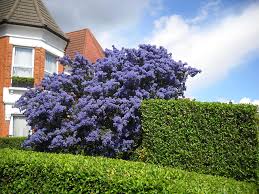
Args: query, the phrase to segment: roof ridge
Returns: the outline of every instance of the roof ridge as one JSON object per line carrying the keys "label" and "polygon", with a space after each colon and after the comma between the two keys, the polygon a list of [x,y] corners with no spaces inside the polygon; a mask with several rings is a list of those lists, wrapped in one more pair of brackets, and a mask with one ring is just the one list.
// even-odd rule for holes
{"label": "roof ridge", "polygon": [[90,28],[85,28],[81,29],[69,32],[66,32],[66,34],[75,33],[76,32],[85,31],[89,29]]}
{"label": "roof ridge", "polygon": [[15,0],[15,2],[12,8],[11,8],[9,13],[5,16],[4,17],[5,20],[11,19],[10,18],[13,14],[17,7],[19,2],[21,1],[19,0]]}
{"label": "roof ridge", "polygon": [[45,21],[41,13],[40,8],[39,10],[38,0],[33,0],[36,10],[36,12],[38,16],[39,17],[42,24],[42,25],[46,25]]}

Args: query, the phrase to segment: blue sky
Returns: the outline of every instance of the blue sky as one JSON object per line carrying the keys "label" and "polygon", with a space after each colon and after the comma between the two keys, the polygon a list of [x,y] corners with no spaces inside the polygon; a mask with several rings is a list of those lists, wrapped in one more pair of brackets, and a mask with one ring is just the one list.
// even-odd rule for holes
{"label": "blue sky", "polygon": [[237,102],[244,98],[244,97],[255,100],[259,99],[259,56],[254,55],[244,64],[240,65],[240,67],[233,69],[230,73],[230,75],[207,88],[203,90],[193,92],[193,96],[196,98],[203,101],[213,101],[217,100],[224,101],[233,100]]}
{"label": "blue sky", "polygon": [[226,101],[233,100],[236,102],[254,102],[259,104],[259,1],[255,0],[194,0],[190,1],[176,0],[123,0],[123,4],[121,0],[68,0],[60,6],[63,0],[44,0],[47,6],[54,17],[63,30],[67,32],[84,28],[90,28],[94,33],[97,39],[101,44],[103,48],[109,48],[113,45],[120,47],[135,47],[139,44],[143,43],[147,43],[159,45],[166,47],[172,53],[175,60],[181,60],[186,62],[193,66],[201,69],[202,73],[195,78],[188,81],[188,86],[186,96],[195,98],[201,101]]}

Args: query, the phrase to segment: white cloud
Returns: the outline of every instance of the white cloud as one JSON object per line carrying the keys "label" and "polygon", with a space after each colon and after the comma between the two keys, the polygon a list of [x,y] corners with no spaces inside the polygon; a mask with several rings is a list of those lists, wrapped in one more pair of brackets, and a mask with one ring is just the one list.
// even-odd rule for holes
{"label": "white cloud", "polygon": [[245,97],[241,99],[239,103],[242,103],[247,104],[251,103],[251,100],[249,98]]}
{"label": "white cloud", "polygon": [[76,30],[87,27],[92,28],[99,31],[104,31],[111,30],[115,28],[126,28],[138,22],[139,18],[143,13],[143,9],[149,9],[150,5],[150,0],[123,0],[123,2],[120,0],[65,0],[44,0],[45,3],[57,22],[61,26],[64,31],[69,31]]}
{"label": "white cloud", "polygon": [[128,46],[130,41],[129,37],[125,37],[124,32],[132,30],[135,26],[139,24],[143,15],[147,12],[150,14],[154,14],[158,11],[162,9],[161,0],[122,0],[68,0],[44,0],[44,2],[55,19],[55,20],[60,26],[63,31],[68,32],[85,28],[90,28],[103,48],[110,48],[114,44],[119,47],[124,46]]}
{"label": "white cloud", "polygon": [[235,101],[230,99],[224,98],[220,97],[222,98],[219,98],[216,100],[217,102],[228,103],[230,102],[235,103]]}
{"label": "white cloud", "polygon": [[116,48],[129,47],[130,47],[131,43],[125,36],[121,36],[121,35],[118,31],[114,30],[110,31],[105,31],[97,33],[96,34],[97,39],[100,44],[104,50],[106,48],[111,49],[113,44]]}
{"label": "white cloud", "polygon": [[210,15],[208,14],[214,13],[218,13],[218,12],[220,8],[220,2],[221,4],[220,0],[213,0],[215,1],[210,1],[202,7],[201,8],[198,15],[196,17],[192,18],[188,21],[189,23],[196,24],[205,20],[206,20],[206,18]]}
{"label": "white cloud", "polygon": [[237,102],[231,99],[224,98],[220,98],[216,101],[224,103],[229,103],[231,100],[231,102],[237,104],[235,103],[247,104],[251,104],[258,105],[259,107],[259,99],[255,100],[253,100],[247,97],[244,97],[242,98],[238,101]]}
{"label": "white cloud", "polygon": [[259,105],[259,99],[257,100],[251,100],[250,98],[246,97],[245,97],[241,99],[239,103],[246,104],[250,104]]}
{"label": "white cloud", "polygon": [[196,67],[202,70],[203,72],[189,81],[187,91],[210,86],[214,83],[225,78],[230,73],[232,69],[237,67],[243,63],[250,54],[259,51],[259,3],[254,3],[245,8],[238,14],[229,14],[220,19],[214,20],[217,21],[206,26],[196,22],[203,20],[207,14],[206,10],[200,17],[194,17],[195,22],[190,22],[192,19],[184,19],[182,16],[174,15],[166,17],[162,17],[154,22],[155,27],[152,36],[147,38],[146,42],[153,44],[165,46],[171,52],[174,59],[186,61],[192,66]]}

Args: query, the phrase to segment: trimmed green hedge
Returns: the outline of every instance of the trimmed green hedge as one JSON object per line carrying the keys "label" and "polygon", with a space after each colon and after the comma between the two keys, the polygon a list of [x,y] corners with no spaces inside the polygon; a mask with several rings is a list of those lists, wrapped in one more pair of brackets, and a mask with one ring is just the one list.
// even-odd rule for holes
{"label": "trimmed green hedge", "polygon": [[251,194],[256,193],[256,187],[255,183],[239,182],[233,179],[229,179],[222,177],[198,174],[194,172],[186,172],[181,170],[157,166],[140,162],[134,162],[98,157],[87,157],[78,155],[62,154],[55,154],[6,149],[0,149],[0,189],[2,193],[211,193],[231,193],[235,194],[240,193],[247,193]]}
{"label": "trimmed green hedge", "polygon": [[27,138],[25,137],[1,137],[0,140],[0,149],[3,148],[19,149],[23,149],[21,147],[21,145],[24,141]]}
{"label": "trimmed green hedge", "polygon": [[12,79],[12,86],[15,87],[22,87],[29,88],[27,87],[32,88],[34,85],[34,78],[30,78],[24,77],[13,76]]}
{"label": "trimmed green hedge", "polygon": [[141,109],[142,115],[142,120],[143,138],[142,147],[136,151],[137,159],[143,161],[166,166],[177,167],[185,170],[194,171],[201,173],[231,177],[239,180],[256,181],[256,176],[257,160],[256,156],[257,148],[257,140],[256,135],[257,131],[255,117],[256,111],[256,107],[252,105],[198,102],[187,100],[150,100],[143,101]]}

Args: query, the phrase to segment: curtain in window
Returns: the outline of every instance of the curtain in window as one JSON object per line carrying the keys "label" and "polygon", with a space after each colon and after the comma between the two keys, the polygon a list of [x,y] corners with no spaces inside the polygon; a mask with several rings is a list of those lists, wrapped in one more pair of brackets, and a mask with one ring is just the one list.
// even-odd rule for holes
{"label": "curtain in window", "polygon": [[52,74],[57,72],[57,61],[56,56],[52,55],[48,53],[46,53],[45,68],[45,75],[47,75]]}
{"label": "curtain in window", "polygon": [[65,66],[64,68],[64,72],[65,74],[69,74],[70,76],[72,69],[72,67],[70,66]]}
{"label": "curtain in window", "polygon": [[13,70],[13,76],[26,77],[33,77],[32,72],[33,63],[32,58],[32,50],[31,48],[27,48],[15,47],[14,59]]}
{"label": "curtain in window", "polygon": [[13,116],[13,135],[17,137],[28,136],[30,128],[30,126],[28,126],[26,120],[24,116]]}

